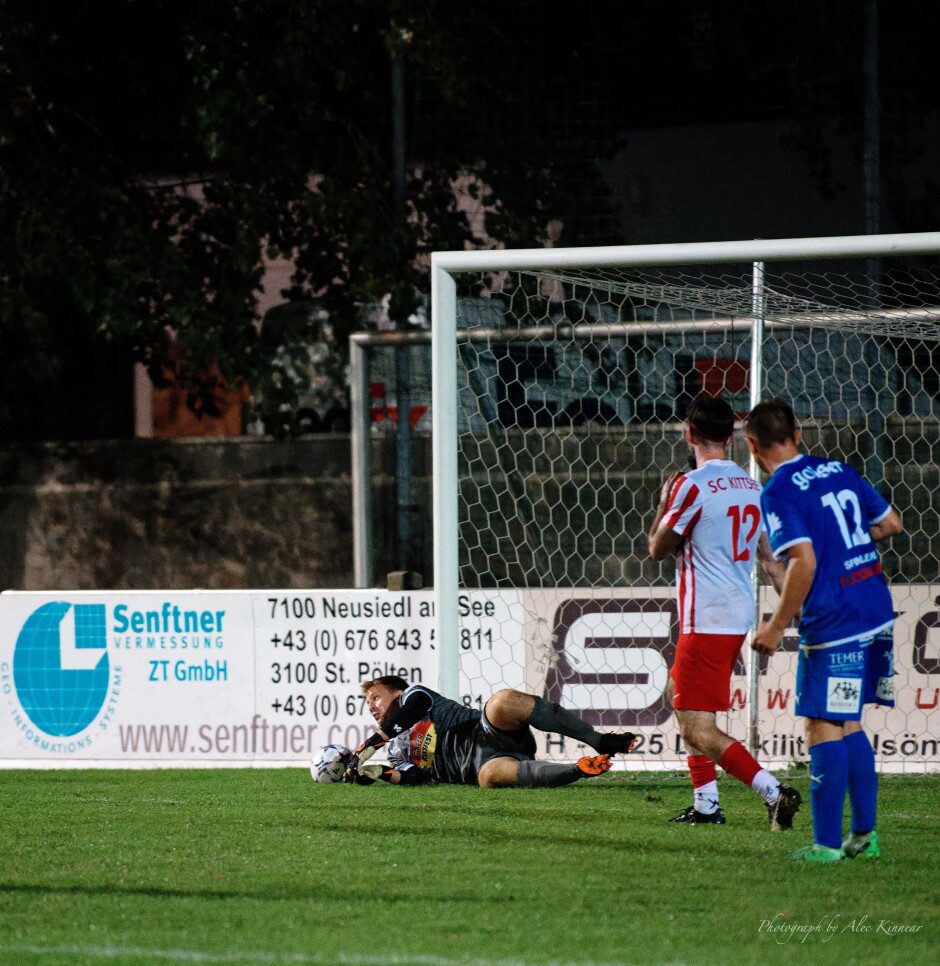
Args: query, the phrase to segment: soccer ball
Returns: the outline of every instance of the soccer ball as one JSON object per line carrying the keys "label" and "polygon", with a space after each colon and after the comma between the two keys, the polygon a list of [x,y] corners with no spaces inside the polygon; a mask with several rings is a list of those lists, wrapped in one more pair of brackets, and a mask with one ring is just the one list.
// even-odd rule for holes
{"label": "soccer ball", "polygon": [[320,783],[335,783],[341,781],[351,758],[351,750],[343,745],[331,744],[322,748],[319,757],[311,763],[311,774],[314,781]]}

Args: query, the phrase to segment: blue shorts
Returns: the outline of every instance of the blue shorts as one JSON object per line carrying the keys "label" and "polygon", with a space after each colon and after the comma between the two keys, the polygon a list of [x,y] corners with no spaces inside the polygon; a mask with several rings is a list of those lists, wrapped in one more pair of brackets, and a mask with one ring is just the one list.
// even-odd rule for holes
{"label": "blue shorts", "polygon": [[796,688],[797,693],[796,714],[802,717],[839,721],[860,720],[864,704],[876,704],[887,707],[894,707],[893,633],[890,627],[874,636],[867,636],[835,645],[812,646],[801,640],[798,660]]}

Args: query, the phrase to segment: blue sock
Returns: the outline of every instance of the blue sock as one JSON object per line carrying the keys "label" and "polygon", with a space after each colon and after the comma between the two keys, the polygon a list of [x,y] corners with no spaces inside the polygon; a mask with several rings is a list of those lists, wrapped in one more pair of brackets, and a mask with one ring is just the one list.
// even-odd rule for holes
{"label": "blue sock", "polygon": [[843,812],[848,783],[848,756],[844,741],[840,739],[815,745],[810,748],[811,806],[816,843],[833,848],[841,848]]}
{"label": "blue sock", "polygon": [[863,730],[844,736],[843,741],[847,754],[848,776],[848,792],[851,805],[851,831],[856,832],[869,832],[875,827],[876,819],[878,784],[878,776],[875,765],[875,757],[870,741]]}

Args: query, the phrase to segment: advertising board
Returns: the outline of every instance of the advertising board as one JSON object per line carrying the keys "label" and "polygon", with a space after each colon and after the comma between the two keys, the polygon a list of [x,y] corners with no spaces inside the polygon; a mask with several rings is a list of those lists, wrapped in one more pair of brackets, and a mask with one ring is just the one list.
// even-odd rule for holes
{"label": "advertising board", "polygon": [[[380,675],[396,675],[437,689],[441,649],[435,638],[433,591],[198,591],[98,592],[0,593],[0,765],[7,767],[108,767],[306,765],[326,743],[356,746],[373,730],[360,685]],[[492,693],[503,686],[540,694],[575,711],[601,730],[632,730],[640,736],[629,767],[682,768],[686,757],[665,694],[676,634],[676,610],[670,589],[621,589],[602,596],[572,589],[464,592],[459,597],[459,701],[480,709]],[[866,713],[880,765],[884,770],[940,769],[938,730],[940,611],[931,587],[896,587],[896,708]],[[751,701],[756,703],[761,759],[780,766],[807,758],[802,723],[794,714],[797,638],[792,632],[773,661],[761,660],[751,687],[746,648],[736,666],[731,686],[732,708],[718,723],[736,738],[747,740]],[[571,739],[538,733],[539,755],[567,761],[584,753]]]}

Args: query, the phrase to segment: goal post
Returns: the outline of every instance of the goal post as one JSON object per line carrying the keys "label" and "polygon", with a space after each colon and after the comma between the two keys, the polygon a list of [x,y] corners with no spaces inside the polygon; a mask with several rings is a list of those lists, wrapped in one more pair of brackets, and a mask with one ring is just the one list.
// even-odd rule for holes
{"label": "goal post", "polygon": [[[909,527],[904,541],[884,554],[904,636],[906,704],[884,732],[880,767],[940,767],[928,717],[937,703],[928,674],[940,671],[935,593],[940,593],[939,521],[927,499],[934,482],[919,456],[940,444],[940,237],[933,233],[592,248],[433,253],[431,261],[432,443],[435,618],[440,690],[471,700],[502,685],[525,686],[574,705],[598,726],[644,729],[650,768],[677,761],[679,748],[663,693],[673,626],[672,569],[645,560],[645,530],[664,474],[682,467],[681,424],[687,402],[698,391],[724,395],[742,415],[763,397],[780,396],[793,400],[810,451],[848,459],[883,489],[892,490]],[[778,765],[805,756],[791,723],[793,675],[753,658],[736,672],[732,732]],[[513,664],[502,677],[483,661],[476,681],[467,611],[469,595],[483,590],[506,596],[503,650]],[[917,744],[916,755],[894,754],[906,734]],[[866,276],[871,259],[884,261],[877,281]],[[732,456],[748,467],[747,450],[738,439]],[[769,607],[768,587],[756,592],[756,607]]]}
{"label": "goal post", "polygon": [[453,695],[459,694],[459,623],[458,592],[459,574],[458,555],[457,375],[456,370],[457,292],[456,279],[442,263],[447,258],[435,252],[432,256],[431,285],[432,342],[432,486],[435,606],[435,634],[439,651],[439,685],[442,694]]}

